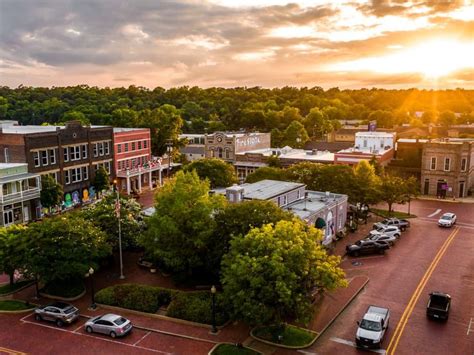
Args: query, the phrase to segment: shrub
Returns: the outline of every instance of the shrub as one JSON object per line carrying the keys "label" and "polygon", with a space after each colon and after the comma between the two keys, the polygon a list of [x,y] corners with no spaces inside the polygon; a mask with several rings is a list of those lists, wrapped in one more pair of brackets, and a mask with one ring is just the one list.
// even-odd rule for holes
{"label": "shrub", "polygon": [[56,280],[45,285],[41,292],[51,295],[56,296],[67,298],[72,298],[77,296],[81,294],[85,289],[83,281],[80,279],[70,279],[68,280]]}
{"label": "shrub", "polygon": [[159,308],[170,303],[174,291],[168,289],[146,285],[132,284],[124,284],[120,285],[117,285],[100,290],[95,296],[96,302],[110,305],[150,313],[156,313]]}
{"label": "shrub", "polygon": [[[212,324],[212,312],[211,295],[209,291],[199,291],[195,292],[181,292],[175,295],[167,310],[167,316],[206,324]],[[216,325],[223,325],[229,318],[225,305],[224,300],[221,294],[216,294]]]}

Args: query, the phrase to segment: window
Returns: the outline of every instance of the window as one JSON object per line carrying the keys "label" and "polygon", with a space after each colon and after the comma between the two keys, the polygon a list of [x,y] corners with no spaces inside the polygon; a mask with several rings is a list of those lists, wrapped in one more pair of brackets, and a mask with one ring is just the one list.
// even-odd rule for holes
{"label": "window", "polygon": [[35,167],[39,167],[40,165],[39,152],[33,152],[33,156]]}
{"label": "window", "polygon": [[107,142],[104,142],[105,151],[105,155],[109,155],[110,151],[110,144],[107,140]]}
{"label": "window", "polygon": [[145,140],[143,142],[143,146],[146,150],[148,143],[148,142],[149,141]]}
{"label": "window", "polygon": [[88,169],[90,168],[86,167],[82,167],[82,173],[84,182],[86,180],[88,180]]}
{"label": "window", "polygon": [[71,180],[70,182],[70,170],[65,170],[64,173],[65,183],[66,185],[70,184]]}
{"label": "window", "polygon": [[444,169],[444,171],[450,171],[450,158],[445,158]]}
{"label": "window", "polygon": [[56,164],[56,150],[54,149],[50,149],[49,151],[49,155],[50,163],[51,165]]}
{"label": "window", "polygon": [[99,155],[102,156],[104,155],[104,142],[100,142],[99,144],[98,142],[98,147]]}
{"label": "window", "polygon": [[230,158],[230,154],[229,149],[225,149],[225,158],[228,159]]}
{"label": "window", "polygon": [[138,141],[138,149],[141,150],[142,148],[142,142],[140,141]]}
{"label": "window", "polygon": [[133,142],[131,144],[131,151],[134,151],[136,148],[136,144],[137,143]]}
{"label": "window", "polygon": [[128,143],[124,143],[125,151],[126,152],[128,152]]}
{"label": "window", "polygon": [[466,171],[467,165],[467,160],[466,158],[462,158],[461,163],[461,171]]}
{"label": "window", "polygon": [[48,165],[48,154],[47,150],[41,150],[40,152],[41,156],[41,160],[42,166],[44,166]]}
{"label": "window", "polygon": [[135,168],[136,164],[136,159],[132,159],[132,169]]}
{"label": "window", "polygon": [[363,142],[363,147],[366,148],[367,146],[367,141],[365,138]]}
{"label": "window", "polygon": [[5,163],[9,163],[10,159],[9,158],[9,150],[8,148],[4,148],[4,151]]}
{"label": "window", "polygon": [[384,147],[384,143],[382,140],[380,143],[380,148],[383,148]]}
{"label": "window", "polygon": [[437,161],[436,157],[432,157],[431,160],[431,164],[430,169],[432,170],[436,170],[436,159]]}
{"label": "window", "polygon": [[88,154],[87,151],[87,144],[85,144],[81,146],[82,148],[82,157],[83,159],[87,159]]}
{"label": "window", "polygon": [[117,146],[117,152],[120,153],[122,152],[122,146],[123,145],[119,144]]}
{"label": "window", "polygon": [[71,161],[80,160],[81,158],[81,146],[79,145],[75,146],[73,146],[69,147],[69,151],[70,159]]}
{"label": "window", "polygon": [[5,210],[3,214],[4,220],[4,224],[5,226],[13,223],[13,210],[11,209],[9,210]]}
{"label": "window", "polygon": [[82,181],[82,168],[72,168],[74,169],[70,169],[71,175],[71,182],[73,183]]}
{"label": "window", "polygon": [[96,157],[98,156],[98,143],[94,143],[93,148],[93,156]]}
{"label": "window", "polygon": [[105,169],[109,175],[111,172],[111,165],[109,161],[107,162],[105,162]]}

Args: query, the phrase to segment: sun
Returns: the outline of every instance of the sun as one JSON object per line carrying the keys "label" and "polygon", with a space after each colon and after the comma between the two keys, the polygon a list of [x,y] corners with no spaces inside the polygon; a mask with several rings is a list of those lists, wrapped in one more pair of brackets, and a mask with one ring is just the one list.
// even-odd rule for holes
{"label": "sun", "polygon": [[369,57],[347,62],[339,63],[332,66],[331,70],[360,71],[370,71],[389,74],[412,73],[417,73],[421,74],[428,79],[435,79],[447,76],[459,70],[470,68],[474,68],[474,42],[463,42],[452,39],[433,39],[427,41],[418,43],[408,47],[398,46],[390,46],[392,53],[377,57]]}

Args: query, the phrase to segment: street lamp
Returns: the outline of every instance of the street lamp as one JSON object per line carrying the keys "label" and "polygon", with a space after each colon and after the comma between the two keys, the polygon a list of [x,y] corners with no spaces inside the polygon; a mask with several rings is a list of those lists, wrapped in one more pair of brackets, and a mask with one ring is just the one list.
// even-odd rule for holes
{"label": "street lamp", "polygon": [[121,211],[120,200],[119,190],[118,188],[117,181],[115,178],[114,183],[114,189],[116,193],[116,198],[115,211],[118,221],[119,246],[119,254],[120,270],[120,274],[119,279],[124,279],[125,277],[123,273],[123,264],[122,249],[121,226],[120,209]]}
{"label": "street lamp", "polygon": [[90,268],[86,274],[85,275],[86,279],[88,277],[90,277],[91,289],[91,304],[90,309],[95,310],[96,308],[95,300],[94,295],[94,285],[93,278],[94,270],[91,266]]}
{"label": "street lamp", "polygon": [[216,288],[213,284],[210,290],[212,297],[212,328],[211,333],[216,334],[218,331],[216,326],[215,307],[215,302]]}

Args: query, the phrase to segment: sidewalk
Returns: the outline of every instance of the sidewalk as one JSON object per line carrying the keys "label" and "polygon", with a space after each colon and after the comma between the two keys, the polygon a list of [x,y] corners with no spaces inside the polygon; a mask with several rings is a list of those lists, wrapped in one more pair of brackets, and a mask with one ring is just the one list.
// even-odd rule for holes
{"label": "sidewalk", "polygon": [[439,201],[443,202],[460,203],[467,203],[474,204],[474,197],[457,198],[453,199],[452,197],[447,197],[444,199],[440,199],[434,196],[419,195],[416,199],[421,200]]}

